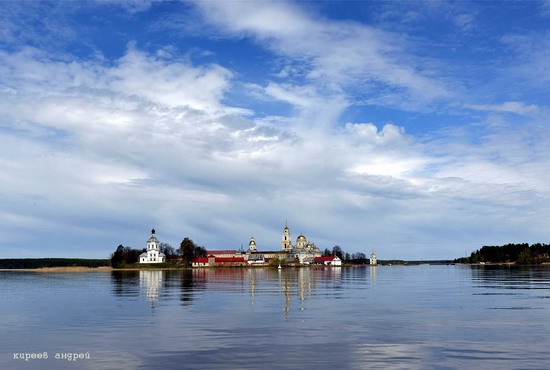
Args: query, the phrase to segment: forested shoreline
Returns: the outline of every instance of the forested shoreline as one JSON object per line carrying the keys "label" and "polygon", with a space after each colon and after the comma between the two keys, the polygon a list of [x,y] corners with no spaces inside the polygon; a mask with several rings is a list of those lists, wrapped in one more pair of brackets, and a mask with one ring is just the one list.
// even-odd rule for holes
{"label": "forested shoreline", "polygon": [[550,244],[546,244],[538,243],[530,245],[526,243],[515,244],[511,243],[502,246],[485,246],[471,253],[470,257],[458,258],[460,259],[454,260],[459,263],[506,263],[529,264],[538,264],[548,262],[550,262]]}
{"label": "forested shoreline", "polygon": [[56,267],[88,267],[92,268],[110,266],[110,259],[91,259],[69,258],[11,258],[9,259],[0,259],[0,269],[32,269]]}

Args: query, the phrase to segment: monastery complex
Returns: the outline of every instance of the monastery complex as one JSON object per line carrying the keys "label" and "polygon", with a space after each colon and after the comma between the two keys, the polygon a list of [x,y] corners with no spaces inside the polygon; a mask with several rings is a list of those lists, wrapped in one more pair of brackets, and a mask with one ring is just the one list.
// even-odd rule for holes
{"label": "monastery complex", "polygon": [[[264,266],[268,265],[275,259],[281,262],[299,265],[311,265],[342,266],[342,260],[337,256],[323,256],[321,250],[312,242],[308,242],[307,238],[302,234],[300,234],[293,245],[290,230],[286,222],[281,237],[281,250],[262,251],[258,249],[255,239],[251,237],[247,250],[208,250],[208,256],[203,258],[194,258],[192,261],[192,267],[236,266]],[[147,250],[140,255],[140,263],[160,263],[165,262],[166,258],[159,250],[159,243],[155,235],[155,229],[147,242]],[[370,264],[374,265],[378,264],[374,252],[370,255]]]}

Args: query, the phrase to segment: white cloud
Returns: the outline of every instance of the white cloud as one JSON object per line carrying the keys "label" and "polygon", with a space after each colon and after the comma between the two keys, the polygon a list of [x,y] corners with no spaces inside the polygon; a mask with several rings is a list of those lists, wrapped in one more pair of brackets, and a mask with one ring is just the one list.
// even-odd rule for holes
{"label": "white cloud", "polygon": [[270,81],[263,91],[267,95],[272,98],[300,107],[310,108],[318,106],[323,102],[323,98],[319,95],[313,86],[294,86],[287,84],[278,84]]}
{"label": "white cloud", "polygon": [[[313,17],[294,4],[285,2],[196,2],[205,18],[212,23],[236,35],[249,35],[265,45],[276,54],[303,61],[303,66],[309,69],[308,76],[311,82],[321,82],[325,88],[334,91],[339,91],[351,85],[357,85],[372,89],[373,84],[382,83],[391,86],[396,94],[400,94],[410,103],[409,107],[428,104],[441,99],[446,99],[453,95],[444,84],[433,77],[436,73],[432,70],[422,70],[422,64],[419,60],[417,66],[411,66],[413,60],[406,55],[404,40],[397,35],[353,22],[333,21]],[[397,99],[393,104],[399,104]],[[375,89],[372,93],[376,95]]]}
{"label": "white cloud", "polygon": [[[125,55],[116,62],[115,66],[111,67],[100,64],[63,59],[52,60],[50,56],[39,50],[31,48],[25,48],[16,53],[0,52],[0,56],[3,66],[0,70],[0,75],[5,76],[4,89],[16,89],[43,93],[44,95],[51,94],[52,90],[69,92],[70,88],[106,89],[129,96],[135,96],[150,102],[166,105],[170,107],[182,106],[213,111],[221,109],[220,100],[227,88],[232,75],[230,71],[216,64],[196,67],[184,60],[176,60],[165,54],[149,55],[138,50],[131,44]],[[76,96],[81,91],[75,91]]]}
{"label": "white cloud", "polygon": [[482,111],[487,111],[509,113],[513,113],[521,115],[532,115],[536,114],[540,112],[540,107],[534,104],[526,104],[521,102],[513,101],[505,102],[501,104],[465,104],[464,108]]}
{"label": "white cloud", "polygon": [[396,144],[404,141],[408,139],[405,134],[404,128],[391,124],[384,125],[382,129],[378,130],[377,126],[372,123],[348,123],[345,124],[345,130],[357,140],[363,142],[378,144]]}
{"label": "white cloud", "polygon": [[325,128],[332,128],[338,120],[341,114],[349,104],[346,98],[343,94],[335,93],[324,95],[320,94],[317,88],[311,85],[304,85],[300,86],[284,83],[269,82],[265,88],[257,86],[254,90],[265,99],[275,99],[289,104],[296,108],[297,112],[293,121],[294,125],[293,129],[298,130],[303,129],[308,130],[314,126],[318,129]]}
{"label": "white cloud", "polygon": [[159,55],[153,57],[137,51],[133,46],[128,51],[118,62],[116,67],[108,72],[108,76],[112,79],[110,83],[114,90],[123,92],[128,95],[135,95],[146,98],[150,101],[171,106],[185,105],[195,109],[214,110],[221,108],[219,102],[227,88],[231,73],[226,69],[218,65],[214,65],[198,67],[193,67],[182,61],[165,60]]}
{"label": "white cloud", "polygon": [[473,14],[464,13],[457,15],[454,19],[454,23],[459,27],[465,32],[471,32],[475,27],[475,15]]}
{"label": "white cloud", "polygon": [[[114,2],[109,1],[108,3],[113,4],[113,3],[125,9],[129,14],[134,14],[142,12],[149,10],[152,5],[156,0],[123,0]],[[99,4],[106,1],[98,0]]]}

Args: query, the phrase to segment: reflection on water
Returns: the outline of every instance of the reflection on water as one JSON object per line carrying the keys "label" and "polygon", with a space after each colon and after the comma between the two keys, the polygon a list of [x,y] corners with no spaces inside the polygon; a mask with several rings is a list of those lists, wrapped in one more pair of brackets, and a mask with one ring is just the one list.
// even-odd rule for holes
{"label": "reflection on water", "polygon": [[479,283],[479,287],[490,287],[500,289],[548,289],[550,286],[549,275],[550,277],[550,265],[534,266],[510,266],[504,265],[486,266],[472,266],[472,279]]}
{"label": "reflection on water", "polygon": [[[380,266],[353,268],[288,268],[284,269],[250,268],[121,271],[74,274],[0,273],[0,315],[4,335],[0,336],[0,369],[58,369],[68,367],[82,369],[185,369],[328,368],[368,369],[373,368],[411,369],[442,368],[544,369],[549,367],[550,268],[546,266],[527,268],[499,266]],[[9,356],[18,351],[90,351],[91,360],[69,364],[52,361],[38,362],[16,362]]]}
{"label": "reflection on water", "polygon": [[193,301],[195,292],[203,290],[205,285],[207,281],[207,271],[200,269],[196,270],[187,270],[179,271],[180,293],[180,300],[183,306],[190,305]]}
{"label": "reflection on water", "polygon": [[120,297],[139,297],[139,286],[140,282],[139,275],[139,271],[131,270],[132,271],[119,270],[111,272],[112,288],[114,294]]}
{"label": "reflection on water", "polygon": [[[275,296],[280,298],[281,313],[288,319],[293,300],[298,305],[315,294],[318,283],[324,283],[323,288],[337,289],[341,282],[342,269],[338,267],[331,268],[295,268],[278,270],[261,268],[241,269],[230,268],[222,269],[200,268],[176,271],[150,270],[139,271],[139,283],[142,291],[146,291],[146,299],[153,305],[157,301],[164,282],[173,286],[175,281],[179,282],[180,301],[184,307],[192,304],[196,295],[201,296],[201,292],[205,290],[210,291],[248,293],[250,307],[254,310],[256,296]],[[136,296],[139,291],[135,285],[138,271],[113,271],[113,290],[117,295],[126,296]],[[365,269],[360,269],[360,273],[366,278]],[[164,299],[170,299],[169,293]],[[371,273],[371,278],[377,276]],[[299,308],[303,311],[303,307]]]}
{"label": "reflection on water", "polygon": [[151,307],[154,307],[156,302],[159,297],[159,293],[163,280],[164,271],[160,270],[139,270],[139,276],[140,286],[145,293],[146,300],[151,303]]}
{"label": "reflection on water", "polygon": [[[488,302],[493,303],[486,309],[499,310],[535,310],[544,308],[539,299],[549,299],[548,293],[550,290],[550,266],[546,265],[538,266],[486,266],[472,266],[472,280],[474,284],[474,288],[479,291],[473,294],[488,296]],[[506,299],[499,299],[499,296],[509,297]]]}
{"label": "reflection on water", "polygon": [[[168,301],[174,298],[174,288],[178,293],[179,299],[183,307],[192,305],[194,300],[203,296],[203,291],[220,292],[248,293],[250,306],[253,313],[257,297],[269,296],[274,306],[279,306],[282,316],[288,320],[294,312],[303,312],[305,308],[304,302],[320,294],[329,296],[333,299],[343,299],[344,287],[358,289],[367,287],[372,290],[376,290],[377,274],[377,266],[372,266],[367,268],[343,269],[347,272],[342,278],[342,267],[326,268],[292,268],[279,270],[259,268],[251,269],[237,269],[233,268],[217,269],[202,268],[175,271],[169,270],[115,271],[111,273],[114,294],[121,297],[144,297],[153,309],[164,287],[165,293],[164,299]],[[550,298],[550,267],[484,266],[471,266],[462,270],[471,280],[473,289],[472,296],[526,296],[525,290],[539,289],[543,291],[535,298],[544,299]],[[524,306],[494,306],[500,301],[494,299],[484,301],[492,304],[485,309],[533,309],[538,307]],[[297,311],[292,310],[293,304]],[[412,272],[416,267],[410,267]],[[534,303],[530,300],[525,302]]]}

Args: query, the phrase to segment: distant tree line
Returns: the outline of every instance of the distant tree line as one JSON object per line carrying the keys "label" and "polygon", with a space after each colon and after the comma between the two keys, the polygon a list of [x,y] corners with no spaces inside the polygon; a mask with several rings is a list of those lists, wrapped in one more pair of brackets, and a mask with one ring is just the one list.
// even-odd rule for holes
{"label": "distant tree line", "polygon": [[89,259],[67,258],[25,258],[23,259],[0,259],[0,269],[29,269],[53,267],[71,267],[75,266],[82,267],[89,267],[93,268],[98,267],[109,266],[109,259]]}
{"label": "distant tree line", "polygon": [[180,255],[179,250],[178,250],[174,248],[168,243],[161,243],[160,242],[159,247],[160,252],[165,254],[167,260],[168,260],[179,257]]}
{"label": "distant tree line", "polygon": [[370,264],[370,259],[365,253],[359,252],[357,253],[353,253],[351,256],[351,263],[356,264]]}
{"label": "distant tree line", "polygon": [[110,263],[113,268],[120,268],[137,263],[139,262],[139,258],[140,254],[146,251],[146,249],[133,249],[129,247],[124,247],[121,243],[117,248],[111,256]]}
{"label": "distant tree line", "polygon": [[343,250],[340,246],[336,245],[331,250],[327,248],[323,252],[322,256],[337,256],[346,264],[370,264],[370,260],[365,253],[360,252],[351,254],[343,251]]}
{"label": "distant tree line", "polygon": [[538,243],[530,245],[526,243],[516,244],[511,243],[501,246],[483,246],[482,248],[471,253],[470,257],[460,258],[454,261],[461,263],[478,263],[482,262],[501,263],[505,263],[514,262],[520,264],[537,264],[545,262],[550,262],[550,244],[544,244]]}

